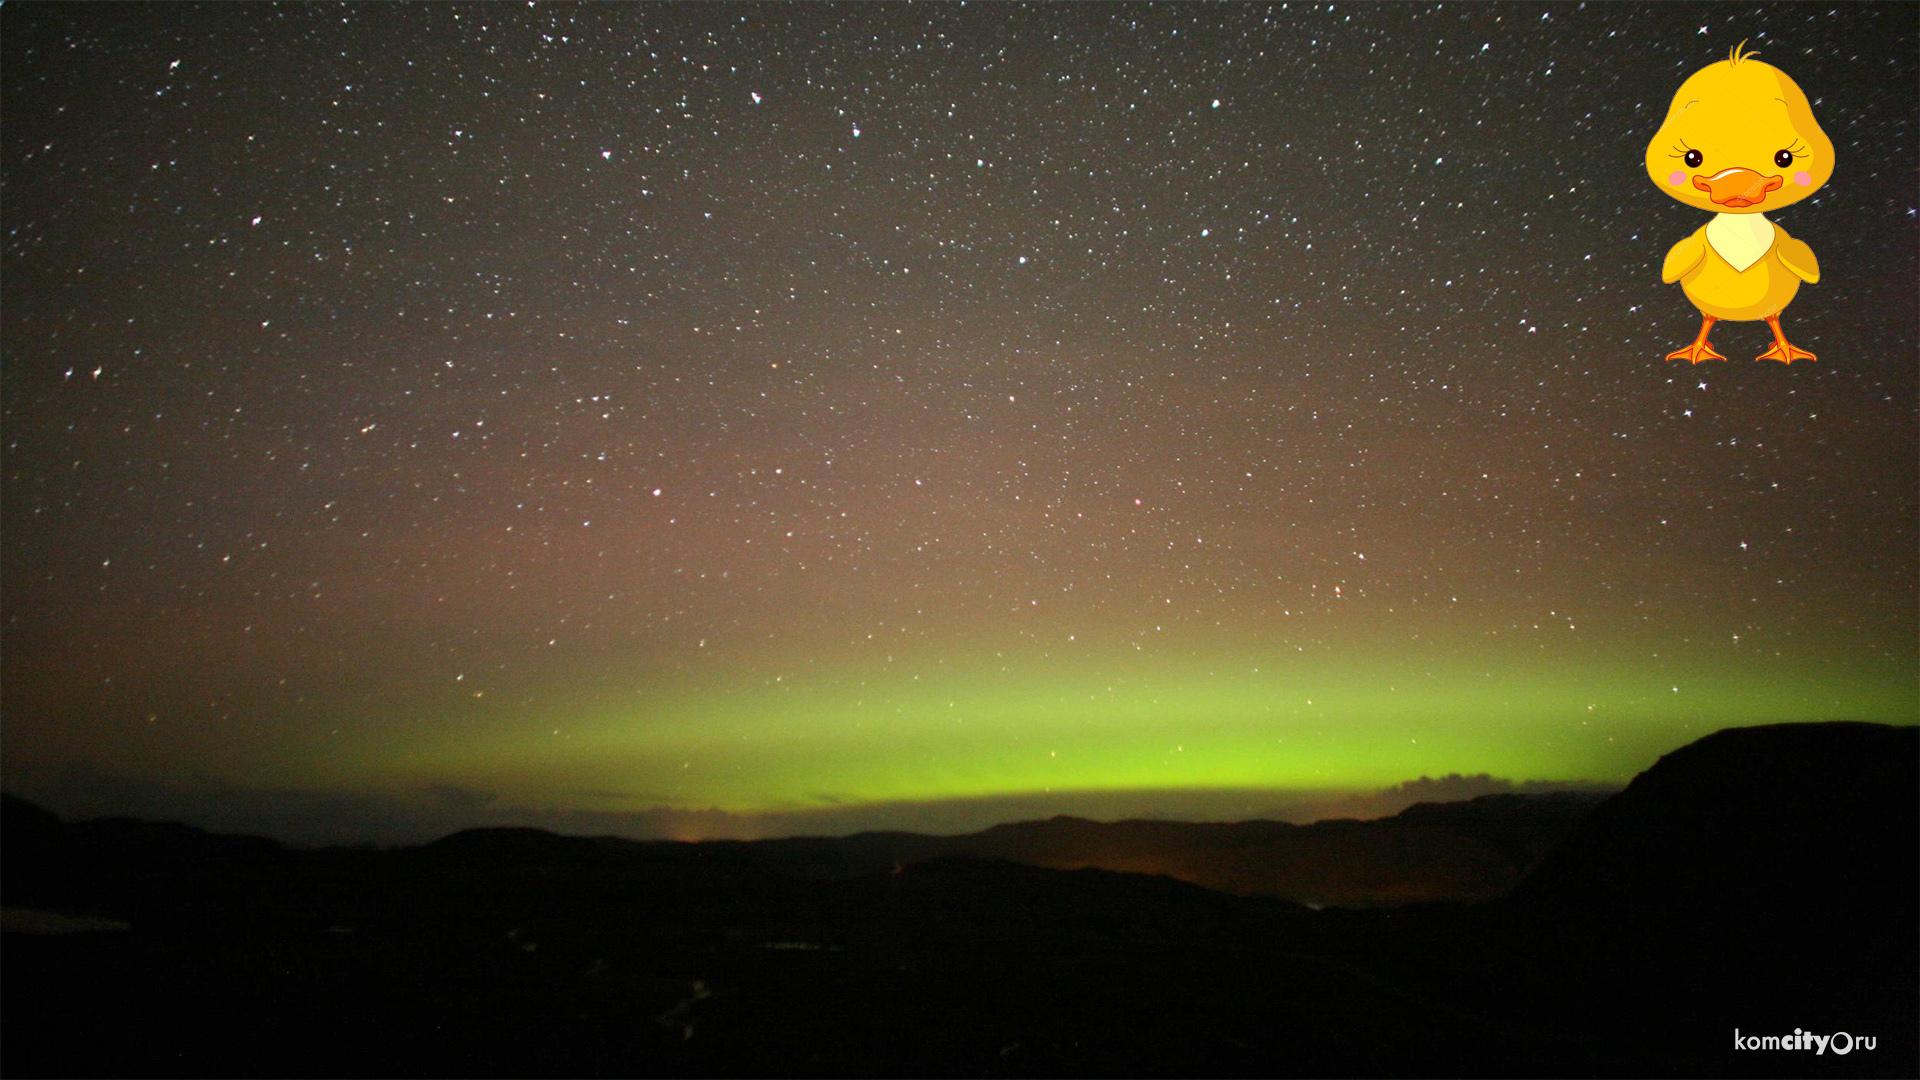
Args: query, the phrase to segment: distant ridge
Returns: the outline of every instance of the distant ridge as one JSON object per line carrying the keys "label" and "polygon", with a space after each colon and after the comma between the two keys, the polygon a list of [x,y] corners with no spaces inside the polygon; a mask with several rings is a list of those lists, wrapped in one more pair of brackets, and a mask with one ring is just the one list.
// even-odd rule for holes
{"label": "distant ridge", "polygon": [[[1393,817],[1370,821],[1336,820],[1300,825],[1270,821],[1211,823],[1133,820],[1104,823],[1069,816],[1000,825],[954,837],[878,831],[845,837],[686,843],[563,835],[529,826],[466,829],[416,848],[395,849],[394,855],[457,862],[604,865],[636,860],[657,868],[780,874],[815,879],[865,875],[953,856],[1000,859],[1048,869],[1094,869],[1163,875],[1217,891],[1324,905],[1375,906],[1416,902],[1485,900],[1505,894],[1599,802],[1598,793],[1492,794],[1461,803],[1415,805]],[[115,820],[61,826],[53,815],[8,796],[9,849],[22,848],[11,861],[22,868],[51,856],[49,844],[61,844],[74,869],[52,872],[114,878],[142,846],[166,855],[140,855],[176,865],[219,851],[227,859],[252,858],[267,865],[289,853],[274,841],[210,834],[190,827]]]}
{"label": "distant ridge", "polygon": [[[1479,1075],[1883,1076],[1920,1074],[1920,729],[1828,723],[1730,729],[1673,752],[1598,807],[1559,795],[1420,805],[1380,822],[1194,824],[1050,818],[951,838],[880,832],[836,839],[680,843],[569,836],[528,828],[477,828],[411,849],[293,851],[267,841],[122,820],[68,824],[20,800],[4,799],[7,1065],[22,1075],[263,1075],[296,1058],[329,1075]],[[1527,862],[1538,869],[1501,899],[1324,910],[1172,880],[1171,871],[1271,887],[1275,881],[1375,898],[1476,887]],[[1729,1049],[1736,1032],[1779,1036],[1797,1030],[1872,1039],[1845,1057]]]}
{"label": "distant ridge", "polygon": [[1370,821],[1333,820],[1301,825],[1279,822],[1194,823],[1138,820],[1103,823],[1068,817],[1008,824],[944,841],[953,850],[1059,869],[1090,867],[1160,874],[1234,894],[1271,896],[1308,903],[1368,906],[1442,900],[1468,901],[1490,899],[1508,891],[1604,797],[1597,793],[1499,794],[1451,804],[1417,804],[1392,817]]}
{"label": "distant ridge", "polygon": [[1595,793],[1493,794],[1457,804],[1418,804],[1391,818],[1368,821],[1339,820],[1303,825],[1269,821],[1214,823],[1132,820],[1105,823],[1069,816],[997,825],[977,833],[946,837],[900,832],[873,832],[844,837],[686,843],[569,837],[527,827],[464,830],[418,849],[429,854],[551,863],[559,860],[641,858],[658,864],[769,870],[801,877],[842,877],[872,874],[954,856],[998,859],[1055,870],[1095,869],[1161,875],[1222,892],[1319,904],[1374,906],[1415,902],[1485,900],[1505,894],[1603,798]]}

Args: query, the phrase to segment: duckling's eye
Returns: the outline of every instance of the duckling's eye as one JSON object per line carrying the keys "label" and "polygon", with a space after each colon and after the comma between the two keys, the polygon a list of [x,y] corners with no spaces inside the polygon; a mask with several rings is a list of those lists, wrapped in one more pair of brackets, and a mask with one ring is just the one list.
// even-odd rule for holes
{"label": "duckling's eye", "polygon": [[1791,166],[1794,160],[1793,152],[1783,149],[1774,154],[1774,161],[1777,167],[1783,168],[1787,168]]}
{"label": "duckling's eye", "polygon": [[1684,160],[1687,166],[1691,168],[1699,168],[1703,161],[1703,156],[1700,151],[1692,149],[1688,149],[1684,156]]}

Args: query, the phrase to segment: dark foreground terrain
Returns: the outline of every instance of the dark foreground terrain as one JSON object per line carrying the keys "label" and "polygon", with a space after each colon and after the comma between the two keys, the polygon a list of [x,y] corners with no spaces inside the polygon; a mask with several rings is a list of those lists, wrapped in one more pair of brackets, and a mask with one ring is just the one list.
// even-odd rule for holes
{"label": "dark foreground terrain", "polygon": [[[1138,857],[1146,833],[1164,862],[1178,828],[1057,822],[1012,827],[979,847],[926,837],[668,846],[487,829],[406,850],[294,852],[268,841],[137,822],[66,823],[9,798],[4,825],[3,1071],[8,1075],[1472,1075],[1914,1075],[1920,1068],[1920,729],[1830,723],[1728,730],[1672,753],[1598,808],[1473,804],[1411,810],[1416,826],[1370,841],[1395,888],[1472,894],[1518,865],[1534,869],[1499,900],[1320,911],[1274,897],[1232,895],[1159,876],[1009,863],[1071,864],[1073,844],[1110,846],[1083,861]],[[1732,1048],[1740,1035],[1847,1034],[1876,1040],[1849,1053]],[[1261,824],[1202,843],[1297,859]],[[1243,865],[1258,883],[1294,880],[1245,851],[1204,863]],[[1493,855],[1459,861],[1462,828]],[[1564,838],[1536,867],[1542,830]],[[1380,881],[1317,871],[1311,880]]]}

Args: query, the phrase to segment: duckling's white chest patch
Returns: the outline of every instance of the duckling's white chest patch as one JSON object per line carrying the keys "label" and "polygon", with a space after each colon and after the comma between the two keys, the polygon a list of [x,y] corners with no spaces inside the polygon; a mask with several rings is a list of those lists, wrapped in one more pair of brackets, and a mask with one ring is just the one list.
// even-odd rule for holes
{"label": "duckling's white chest patch", "polygon": [[1737,271],[1745,271],[1769,251],[1775,241],[1775,227],[1761,214],[1718,214],[1706,225],[1706,238],[1710,246]]}

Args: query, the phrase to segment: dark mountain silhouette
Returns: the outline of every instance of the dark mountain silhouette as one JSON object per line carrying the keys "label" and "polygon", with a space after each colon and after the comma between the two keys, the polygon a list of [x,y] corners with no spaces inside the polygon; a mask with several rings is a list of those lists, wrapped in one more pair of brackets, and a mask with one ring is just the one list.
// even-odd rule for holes
{"label": "dark mountain silhouette", "polygon": [[[1604,975],[1583,1003],[1601,1024],[1633,1024],[1646,1038],[1670,1037],[1678,1053],[1689,1029],[1707,1026],[1773,1035],[1795,1031],[1893,1032],[1912,1074],[1916,1018],[1920,1016],[1920,845],[1920,728],[1829,722],[1723,730],[1667,755],[1600,807],[1495,911],[1503,930]],[[1755,1074],[1797,1075],[1809,1068],[1796,1054],[1750,1057]],[[1681,1073],[1709,1069],[1718,1052],[1675,1057]],[[1863,1055],[1866,1074],[1890,1074],[1886,1059]]]}
{"label": "dark mountain silhouette", "polygon": [[848,837],[681,843],[566,837],[536,829],[474,829],[455,834],[420,849],[439,857],[526,862],[646,860],[658,868],[768,870],[804,877],[842,877],[889,871],[892,867],[963,854],[1055,869],[1100,869],[1162,875],[1237,895],[1264,895],[1310,903],[1364,906],[1424,901],[1489,899],[1504,894],[1601,800],[1599,793],[1493,794],[1460,804],[1421,804],[1379,821],[1327,821],[1304,826],[1278,822],[1202,823],[1132,820],[1106,824],[1068,816],[1004,825],[960,837],[877,831]]}
{"label": "dark mountain silhouette", "polygon": [[[837,839],[681,844],[561,836],[533,829],[473,829],[415,849],[294,851],[263,841],[125,821],[67,824],[17,799],[4,802],[5,899],[129,922],[129,933],[5,934],[4,1066],[18,1075],[464,1074],[773,1075],[1912,1075],[1917,1067],[1920,730],[1834,723],[1734,729],[1674,752],[1599,807],[1505,796],[1411,808],[1391,820],[1316,824],[1029,821],[959,838],[880,833]],[[1126,863],[1242,888],[1305,881],[1363,896],[1499,894],[1518,865],[1539,868],[1494,901],[1313,909],[1096,864]],[[1796,1029],[1876,1038],[1848,1055],[1730,1049],[1734,1033],[1784,1035]]]}
{"label": "dark mountain silhouette", "polygon": [[422,855],[451,860],[475,860],[508,863],[535,863],[602,862],[618,859],[644,849],[644,845],[611,837],[578,837],[559,835],[543,829],[520,827],[492,827],[462,830],[417,849]]}
{"label": "dark mountain silhouette", "polygon": [[1861,723],[1775,725],[1724,730],[1668,754],[1593,812],[1516,893],[1514,904],[1558,911],[1563,916],[1647,927],[1711,917],[1744,930],[1777,916],[1780,908],[1904,904],[1920,926],[1915,877],[1905,872],[1920,844],[1920,819],[1914,799],[1915,778],[1920,775],[1920,730]]}
{"label": "dark mountain silhouette", "polygon": [[1327,821],[1304,825],[1262,821],[1224,824],[1130,821],[1106,824],[1067,818],[1000,826],[958,841],[959,851],[1067,870],[1087,866],[1165,875],[1234,894],[1276,896],[1314,904],[1371,905],[1425,901],[1489,899],[1507,892],[1602,799],[1598,794],[1557,793],[1540,795],[1494,794],[1458,804],[1421,804],[1379,821]]}
{"label": "dark mountain silhouette", "polygon": [[293,870],[293,853],[272,839],[216,834],[186,825],[112,818],[64,824],[52,813],[9,794],[0,799],[0,842],[4,842],[6,871],[0,878],[0,901],[9,906],[49,906],[79,912],[125,916],[138,911],[187,904],[202,908],[272,880],[286,878]]}

